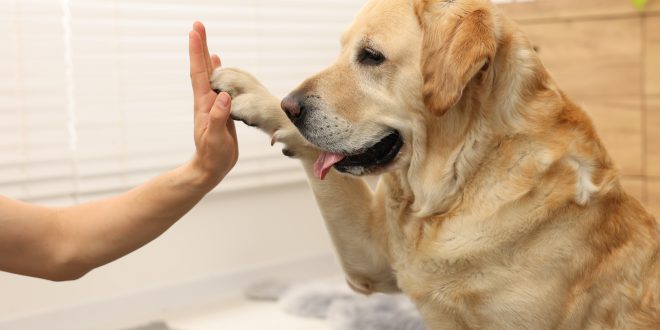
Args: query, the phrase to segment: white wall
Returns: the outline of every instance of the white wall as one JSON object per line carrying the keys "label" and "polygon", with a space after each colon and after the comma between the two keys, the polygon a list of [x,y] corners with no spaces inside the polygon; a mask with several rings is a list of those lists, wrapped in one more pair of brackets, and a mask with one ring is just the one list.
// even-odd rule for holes
{"label": "white wall", "polygon": [[160,238],[129,256],[94,271],[79,281],[67,283],[56,283],[23,277],[0,272],[0,325],[6,320],[104,300],[160,287],[168,287],[196,279],[317,255],[331,254],[331,246],[313,197],[306,183],[299,182],[285,185],[252,190],[214,193],[201,202],[196,208]]}

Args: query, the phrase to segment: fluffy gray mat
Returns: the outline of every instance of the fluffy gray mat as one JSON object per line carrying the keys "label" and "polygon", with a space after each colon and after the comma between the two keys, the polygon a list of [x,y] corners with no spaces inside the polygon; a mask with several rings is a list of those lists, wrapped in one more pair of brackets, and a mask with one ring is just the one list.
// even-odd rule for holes
{"label": "fluffy gray mat", "polygon": [[158,321],[160,322],[155,322],[134,328],[124,329],[122,330],[176,330],[171,328],[165,323],[163,322]]}
{"label": "fluffy gray mat", "polygon": [[248,288],[245,293],[249,299],[256,300],[276,301],[285,312],[297,316],[311,318],[325,319],[330,323],[332,328],[338,330],[425,330],[422,320],[415,307],[409,299],[403,295],[386,295],[376,294],[368,297],[355,293],[349,289],[343,280],[339,279],[318,281],[295,285],[281,280],[267,280],[256,284]]}

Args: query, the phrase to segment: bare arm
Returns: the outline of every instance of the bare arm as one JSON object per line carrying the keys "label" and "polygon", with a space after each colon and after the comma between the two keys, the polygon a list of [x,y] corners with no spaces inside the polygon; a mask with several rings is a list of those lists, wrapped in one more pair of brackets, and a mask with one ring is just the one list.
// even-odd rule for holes
{"label": "bare arm", "polygon": [[54,280],[69,280],[78,278],[93,269],[117,259],[148,243],[163,233],[192,208],[201,198],[218,184],[235,164],[238,156],[237,142],[233,122],[229,117],[231,99],[226,93],[218,95],[210,89],[209,76],[213,69],[221,64],[218,56],[210,57],[206,43],[206,34],[203,25],[196,23],[190,37],[191,76],[195,99],[195,142],[197,151],[192,160],[185,164],[121,195],[108,199],[67,208],[49,208],[32,205],[0,197],[0,270]]}
{"label": "bare arm", "polygon": [[0,197],[0,270],[53,280],[70,280],[79,278],[91,270],[121,257],[148,243],[160,235],[171,226],[204,196],[209,188],[189,164],[159,176],[145,184],[116,197],[73,207],[60,209],[41,207]]}

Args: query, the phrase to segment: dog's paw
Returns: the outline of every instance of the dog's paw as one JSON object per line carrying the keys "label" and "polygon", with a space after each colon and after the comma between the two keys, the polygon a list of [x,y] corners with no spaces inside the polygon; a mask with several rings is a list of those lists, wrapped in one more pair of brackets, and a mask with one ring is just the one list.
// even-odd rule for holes
{"label": "dog's paw", "polygon": [[276,130],[272,135],[271,140],[271,144],[280,143],[284,145],[282,152],[285,156],[292,158],[297,158],[301,157],[305,154],[314,149],[312,145],[304,139],[297,129],[292,125],[287,125]]}
{"label": "dog's paw", "polygon": [[233,98],[246,94],[253,94],[268,93],[265,87],[251,74],[243,70],[235,68],[216,68],[211,77],[211,85],[214,91],[218,92],[227,92]]}
{"label": "dog's paw", "polygon": [[271,144],[280,143],[284,145],[283,154],[290,157],[298,157],[305,150],[311,146],[300,134],[281,108],[279,99],[274,96],[252,75],[239,69],[231,68],[219,68],[212,74],[211,85],[216,92],[228,92],[232,98],[232,104],[231,113],[232,119],[241,121],[250,126],[257,127],[272,137]]}
{"label": "dog's paw", "polygon": [[280,100],[274,96],[252,75],[239,69],[231,68],[220,68],[215,70],[211,79],[211,85],[215,92],[227,92],[232,98],[232,106],[231,115],[234,120],[238,120],[243,122],[250,126],[257,127],[272,135],[280,126],[285,125],[288,120],[280,107]]}

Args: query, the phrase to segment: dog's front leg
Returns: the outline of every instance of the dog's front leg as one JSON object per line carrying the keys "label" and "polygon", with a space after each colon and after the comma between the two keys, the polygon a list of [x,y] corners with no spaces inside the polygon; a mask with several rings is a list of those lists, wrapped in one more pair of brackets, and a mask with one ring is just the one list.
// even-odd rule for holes
{"label": "dog's front leg", "polygon": [[331,237],[343,269],[347,276],[347,282],[356,291],[366,294],[377,292],[387,293],[400,291],[385,248],[384,225],[382,219],[384,218],[382,194],[374,194],[364,179],[341,174],[336,171],[331,171],[324,180],[319,180],[315,175],[313,169],[314,158],[303,158],[302,161],[311,186]]}
{"label": "dog's front leg", "polygon": [[343,175],[333,170],[323,181],[317,179],[313,171],[313,163],[319,155],[318,149],[305,140],[280,108],[280,100],[271,94],[256,78],[241,70],[229,68],[216,70],[212,79],[213,89],[229,92],[233,98],[232,105],[232,117],[251,126],[255,126],[272,136],[273,142],[280,142],[285,145],[284,154],[301,159],[322,214],[350,286],[355,290],[363,293],[399,291],[394,275],[386,254],[381,222],[384,217],[382,195],[378,201],[364,179]]}

